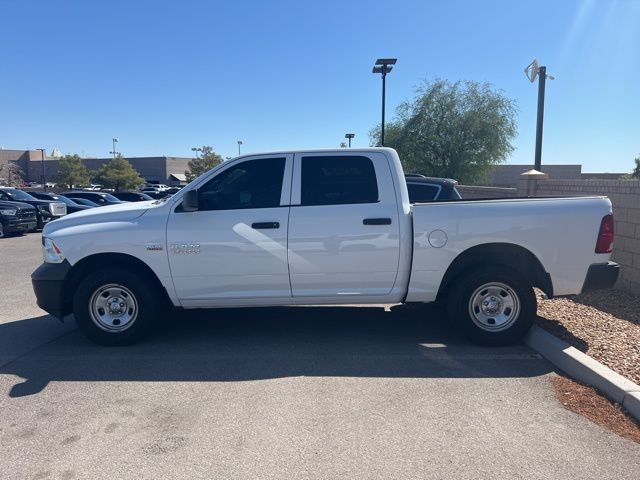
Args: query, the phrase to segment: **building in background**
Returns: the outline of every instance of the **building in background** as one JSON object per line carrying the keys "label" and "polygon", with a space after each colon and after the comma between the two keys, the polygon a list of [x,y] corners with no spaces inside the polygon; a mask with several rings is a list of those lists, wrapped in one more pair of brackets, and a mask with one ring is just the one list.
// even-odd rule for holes
{"label": "building in background", "polygon": [[[41,152],[36,150],[2,150],[0,152],[0,184],[7,184],[7,178],[3,175],[11,164],[18,167],[22,173],[22,177],[25,182],[34,182],[38,183],[42,182],[43,164],[46,182],[55,182],[58,172],[60,151],[54,150],[55,156],[45,155],[43,163]],[[191,158],[183,157],[155,156],[157,157],[125,157],[145,180],[152,183],[163,183],[169,185],[186,185],[185,171]],[[84,158],[83,162],[89,170],[97,170],[112,159],[112,157],[104,158]]]}

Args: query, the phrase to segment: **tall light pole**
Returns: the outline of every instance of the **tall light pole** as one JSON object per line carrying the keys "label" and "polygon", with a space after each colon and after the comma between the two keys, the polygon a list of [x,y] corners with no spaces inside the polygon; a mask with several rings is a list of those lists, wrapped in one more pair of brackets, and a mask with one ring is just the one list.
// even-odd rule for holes
{"label": "tall light pole", "polygon": [[114,159],[116,158],[116,156],[119,152],[116,151],[116,143],[118,143],[118,138],[112,138],[112,142],[113,150],[110,152],[108,153],[112,154]]}
{"label": "tall light pole", "polygon": [[41,152],[41,156],[42,176],[42,180],[43,192],[46,192],[46,187],[45,166],[45,160],[44,155],[45,149],[41,148],[39,148],[35,150],[37,150]]}
{"label": "tall light pole", "polygon": [[202,148],[198,147],[192,147],[191,150],[195,152],[196,161],[198,158],[198,152],[201,152],[202,150]]}
{"label": "tall light pole", "polygon": [[382,76],[382,109],[381,132],[381,146],[384,146],[385,122],[385,105],[386,83],[386,76],[393,68],[397,61],[397,58],[380,58],[376,60],[375,66],[372,68],[372,73],[378,74],[379,72]]}
{"label": "tall light pole", "polygon": [[243,143],[242,139],[237,141],[238,147],[238,156],[242,155],[241,154],[241,146]]}
{"label": "tall light pole", "polygon": [[547,77],[552,81],[556,78],[546,73],[546,66],[540,66],[538,60],[534,58],[534,59],[524,70],[525,74],[532,84],[538,77],[538,90],[537,113],[536,137],[534,169],[541,172],[541,156],[544,114],[545,86]]}
{"label": "tall light pole", "polygon": [[351,142],[352,140],[355,136],[355,134],[351,133],[347,133],[346,135],[345,133],[345,138],[348,139],[348,147],[351,148]]}

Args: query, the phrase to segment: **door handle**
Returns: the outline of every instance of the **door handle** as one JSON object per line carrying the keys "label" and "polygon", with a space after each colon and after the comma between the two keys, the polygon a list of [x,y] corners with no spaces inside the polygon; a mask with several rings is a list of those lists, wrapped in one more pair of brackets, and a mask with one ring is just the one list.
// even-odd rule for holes
{"label": "door handle", "polygon": [[280,226],[279,222],[255,222],[257,223],[252,223],[251,226],[254,229],[278,229]]}
{"label": "door handle", "polygon": [[393,222],[391,218],[365,218],[367,219],[363,219],[363,224],[366,225],[389,225]]}

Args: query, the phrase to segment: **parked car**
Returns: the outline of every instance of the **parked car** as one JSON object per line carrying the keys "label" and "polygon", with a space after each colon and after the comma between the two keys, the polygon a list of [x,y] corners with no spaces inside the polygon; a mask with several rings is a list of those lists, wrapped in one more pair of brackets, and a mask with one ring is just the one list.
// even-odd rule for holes
{"label": "parked car", "polygon": [[451,321],[474,341],[482,344],[503,345],[518,341],[535,321],[537,305],[533,287],[540,288],[548,297],[570,295],[614,285],[620,267],[610,260],[613,242],[612,204],[607,197],[535,198],[463,200],[410,204],[406,180],[396,151],[389,148],[284,152],[240,157],[222,163],[165,201],[131,203],[87,212],[51,223],[43,230],[43,264],[31,276],[39,307],[60,318],[72,312],[80,329],[95,342],[110,345],[131,344],[149,332],[168,307],[201,308],[292,305],[425,303],[443,300]]}
{"label": "parked car", "polygon": [[88,191],[68,191],[61,194],[69,198],[84,198],[90,200],[100,206],[118,204],[123,202],[111,194],[106,192]]}
{"label": "parked car", "polygon": [[[65,197],[68,198],[76,203],[80,205],[86,206],[94,208],[101,206],[91,201],[83,198],[78,198],[70,196]],[[65,195],[60,195],[63,196]]]}
{"label": "parked car", "polygon": [[26,203],[36,208],[36,225],[35,229],[42,229],[46,224],[67,214],[66,204],[62,202],[47,200],[41,200],[34,197],[28,193],[18,189],[9,188],[0,188],[0,200]]}
{"label": "parked car", "polygon": [[37,224],[36,213],[36,208],[26,203],[16,202],[0,201],[0,238],[4,237],[7,235],[16,233],[21,235],[26,232],[34,230]]}
{"label": "parked car", "polygon": [[435,177],[429,177],[419,174],[405,174],[410,203],[421,203],[437,201],[454,200],[458,200],[462,198],[456,188],[458,182],[452,179]]}
{"label": "parked car", "polygon": [[111,194],[120,200],[124,201],[135,202],[153,200],[152,197],[142,192],[128,191],[121,192],[115,192]]}
{"label": "parked car", "polygon": [[165,197],[168,195],[166,191],[162,191],[154,187],[146,187],[141,190],[141,193],[143,193],[149,196],[153,199],[160,199]]}
{"label": "parked car", "polygon": [[154,183],[146,183],[143,189],[146,188],[152,188],[161,191],[167,190],[169,188],[168,186],[164,184]]}
{"label": "parked car", "polygon": [[80,211],[86,210],[93,207],[81,205],[66,197],[65,196],[52,193],[44,192],[30,192],[31,195],[38,199],[47,200],[57,201],[65,203],[67,207],[67,213],[74,213]]}

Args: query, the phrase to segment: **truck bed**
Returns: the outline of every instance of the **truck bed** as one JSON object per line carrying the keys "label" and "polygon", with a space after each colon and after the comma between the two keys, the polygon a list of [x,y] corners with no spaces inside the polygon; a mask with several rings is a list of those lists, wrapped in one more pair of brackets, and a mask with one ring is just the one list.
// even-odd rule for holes
{"label": "truck bed", "polygon": [[527,197],[492,199],[467,199],[412,204],[414,248],[407,301],[432,301],[436,298],[441,281],[448,267],[461,252],[480,244],[512,244],[526,249],[534,255],[553,279],[553,295],[566,295],[580,293],[589,265],[603,261],[603,255],[594,253],[597,233],[603,216],[611,213],[611,202],[604,196],[587,197]]}

